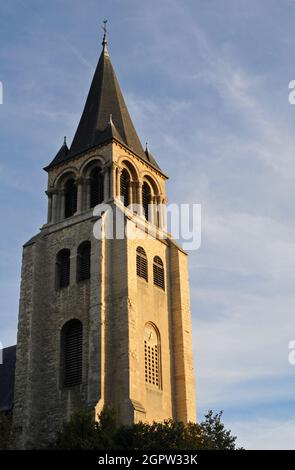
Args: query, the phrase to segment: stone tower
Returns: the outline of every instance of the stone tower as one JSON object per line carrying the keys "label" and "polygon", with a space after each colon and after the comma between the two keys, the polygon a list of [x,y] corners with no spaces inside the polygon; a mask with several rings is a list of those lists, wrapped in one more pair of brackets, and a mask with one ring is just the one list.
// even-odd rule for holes
{"label": "stone tower", "polygon": [[[64,143],[52,162],[45,169],[48,174],[48,219],[41,231],[24,245],[19,315],[13,425],[17,448],[38,447],[52,438],[57,428],[75,409],[87,407],[99,413],[104,404],[114,407],[121,423],[161,421],[168,418],[188,422],[196,419],[187,256],[166,231],[165,222],[165,183],[167,178],[147,148],[143,149],[130,117],[108,54],[105,34],[101,53],[79,125],[70,148]],[[119,225],[124,227],[124,236],[110,235],[106,229],[107,219],[113,223],[113,235]]]}

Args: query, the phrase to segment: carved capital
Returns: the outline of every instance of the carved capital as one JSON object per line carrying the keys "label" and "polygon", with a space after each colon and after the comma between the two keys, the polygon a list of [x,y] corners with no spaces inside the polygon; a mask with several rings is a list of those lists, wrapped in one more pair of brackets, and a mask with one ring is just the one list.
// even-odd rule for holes
{"label": "carved capital", "polygon": [[83,185],[85,181],[85,178],[83,177],[78,177],[76,180],[76,185]]}
{"label": "carved capital", "polygon": [[45,191],[45,193],[48,197],[52,197],[54,194],[58,194],[58,189],[54,188],[49,188],[49,189]]}

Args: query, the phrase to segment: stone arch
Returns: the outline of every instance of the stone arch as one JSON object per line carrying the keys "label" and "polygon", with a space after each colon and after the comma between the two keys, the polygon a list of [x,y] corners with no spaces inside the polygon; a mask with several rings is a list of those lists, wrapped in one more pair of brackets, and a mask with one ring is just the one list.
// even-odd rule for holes
{"label": "stone arch", "polygon": [[120,159],[119,158],[118,164],[121,169],[126,168],[128,171],[130,175],[131,179],[131,181],[138,181],[139,179],[139,174],[137,169],[134,163],[130,162],[130,160],[126,159],[126,156],[125,156]]}
{"label": "stone arch", "polygon": [[155,179],[149,172],[145,171],[141,176],[142,180],[142,182],[147,182],[150,186],[152,189],[152,194],[155,196],[159,196],[161,192],[159,186],[158,182]]}
{"label": "stone arch", "polygon": [[62,189],[68,179],[72,178],[76,180],[78,176],[78,172],[77,172],[76,168],[72,167],[67,167],[69,168],[64,169],[55,179],[53,183],[53,187],[58,189]]}
{"label": "stone arch", "polygon": [[[102,202],[104,198],[104,176],[103,169],[105,165],[105,162],[103,158],[99,156],[92,156],[81,166],[79,176],[80,174],[81,195],[81,206],[82,210],[87,210],[94,207]],[[95,174],[96,169],[98,173]]]}
{"label": "stone arch", "polygon": [[83,178],[88,177],[93,169],[93,168],[98,167],[102,169],[105,165],[105,162],[103,158],[99,156],[92,156],[85,162],[82,165],[79,172],[79,176]]}

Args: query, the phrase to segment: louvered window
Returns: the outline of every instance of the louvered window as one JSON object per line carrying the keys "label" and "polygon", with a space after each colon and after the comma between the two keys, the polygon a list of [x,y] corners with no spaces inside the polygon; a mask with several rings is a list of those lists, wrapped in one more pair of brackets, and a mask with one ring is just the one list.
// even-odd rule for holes
{"label": "louvered window", "polygon": [[71,387],[76,386],[81,384],[82,380],[82,350],[83,330],[82,323],[78,320],[72,320],[67,323],[63,326],[62,333],[63,377],[63,383],[65,387]]}
{"label": "louvered window", "polygon": [[65,186],[65,218],[71,217],[77,210],[77,188],[74,179],[69,179],[71,180],[68,180]]}
{"label": "louvered window", "polygon": [[164,270],[163,263],[160,257],[156,256],[155,258],[154,256],[153,267],[153,281],[155,285],[156,285],[164,290],[165,290],[165,285]]}
{"label": "louvered window", "polygon": [[148,280],[148,266],[146,254],[143,248],[142,247],[138,247],[136,251],[136,268],[137,274],[138,276],[144,278],[147,282]]}
{"label": "louvered window", "polygon": [[120,186],[121,198],[123,199],[123,203],[125,207],[128,207],[130,203],[130,177],[128,171],[125,169],[123,169],[121,173],[120,180]]}
{"label": "louvered window", "polygon": [[91,243],[88,241],[84,241],[86,242],[81,243],[78,249],[77,258],[77,280],[80,281],[86,280],[90,278],[91,260]]}
{"label": "louvered window", "polygon": [[91,173],[90,178],[90,207],[92,208],[99,204],[103,202],[104,198],[104,180],[103,175],[100,168],[94,168]]}
{"label": "louvered window", "polygon": [[150,385],[160,389],[161,387],[160,357],[160,345],[159,334],[153,325],[149,323],[145,327],[144,338],[144,348],[145,370],[145,382]]}
{"label": "louvered window", "polygon": [[149,214],[149,206],[151,203],[151,195],[150,186],[145,182],[142,187],[142,202],[144,213],[146,220],[148,220],[150,219]]}
{"label": "louvered window", "polygon": [[56,260],[56,285],[57,289],[60,289],[68,286],[69,285],[70,277],[70,250],[66,249],[62,249],[57,255]]}

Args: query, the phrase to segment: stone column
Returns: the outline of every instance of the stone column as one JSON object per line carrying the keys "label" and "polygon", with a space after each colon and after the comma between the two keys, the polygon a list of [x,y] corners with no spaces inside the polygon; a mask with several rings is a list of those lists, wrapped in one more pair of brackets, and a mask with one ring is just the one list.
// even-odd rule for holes
{"label": "stone column", "polygon": [[163,222],[162,219],[162,211],[161,202],[161,198],[158,194],[156,197],[155,195],[156,213],[156,224],[158,227],[158,228],[162,229]]}
{"label": "stone column", "polygon": [[[59,214],[56,220],[63,220],[65,217],[65,190],[63,189],[61,190],[59,190],[59,202],[60,200]],[[57,207],[57,211],[58,213],[58,209]]]}
{"label": "stone column", "polygon": [[157,225],[157,196],[153,196],[155,195],[151,196],[150,209],[150,223]]}
{"label": "stone column", "polygon": [[134,181],[130,181],[129,194],[129,205],[131,209],[132,209],[132,208],[134,201],[133,192],[134,194]]}
{"label": "stone column", "polygon": [[90,209],[91,201],[90,187],[91,185],[91,178],[89,177],[88,176],[85,180],[85,191],[86,195],[85,200],[85,210],[89,210]]}
{"label": "stone column", "polygon": [[117,168],[117,164],[115,162],[112,162],[111,166],[110,164],[110,199],[115,199],[117,195],[117,171],[116,173]]}
{"label": "stone column", "polygon": [[104,176],[104,202],[106,202],[108,201],[110,196],[109,193],[109,174],[110,174],[109,170],[109,166],[107,165],[105,165],[102,171]]}
{"label": "stone column", "polygon": [[122,169],[120,169],[117,165],[116,167],[116,197],[120,199],[121,201],[121,177]]}
{"label": "stone column", "polygon": [[166,208],[166,204],[167,200],[165,197],[161,196],[159,198],[160,202],[159,209],[159,214],[160,228],[164,230],[167,230],[167,221]]}
{"label": "stone column", "polygon": [[144,214],[142,200],[142,185],[143,185],[142,181],[137,181],[137,202],[139,209],[139,215],[143,216]]}
{"label": "stone column", "polygon": [[52,222],[52,199],[53,193],[52,195],[52,190],[47,190],[49,191],[45,191],[45,192],[48,197],[48,209],[47,222],[48,224]]}
{"label": "stone column", "polygon": [[79,178],[76,180],[77,190],[77,209],[76,213],[78,214],[82,212],[83,210],[83,185],[84,181],[83,178]]}
{"label": "stone column", "polygon": [[61,193],[57,190],[53,190],[52,193],[52,213],[51,220],[53,223],[57,222],[60,218],[58,212],[58,197],[60,194]]}

